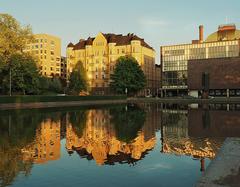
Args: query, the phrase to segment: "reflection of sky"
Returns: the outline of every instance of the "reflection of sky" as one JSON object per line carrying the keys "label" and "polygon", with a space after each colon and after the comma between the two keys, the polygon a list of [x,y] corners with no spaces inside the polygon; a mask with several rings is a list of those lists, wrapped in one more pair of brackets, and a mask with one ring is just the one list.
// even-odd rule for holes
{"label": "reflection of sky", "polygon": [[[62,38],[62,51],[65,55],[65,46],[71,41],[76,42],[81,38],[86,38],[90,35],[93,36],[100,31],[106,33],[111,32],[127,34],[128,32],[135,33],[144,38],[150,45],[154,47],[158,54],[160,45],[182,43],[188,43],[193,39],[198,38],[198,25],[205,24],[205,36],[215,31],[218,25],[226,22],[235,22],[239,26],[239,13],[240,1],[236,0],[200,0],[187,0],[183,1],[175,0],[157,0],[153,1],[145,0],[123,0],[119,1],[115,0],[106,0],[102,1],[96,0],[44,0],[39,1],[35,0],[0,0],[0,12],[12,14],[15,17],[22,23],[32,25],[34,33],[47,33],[56,35]],[[159,62],[158,57],[156,62]]]}
{"label": "reflection of sky", "polygon": [[[117,164],[113,166],[107,165],[97,166],[95,160],[89,161],[86,159],[82,159],[75,153],[69,156],[65,148],[65,140],[61,140],[61,156],[60,160],[48,162],[48,164],[34,165],[30,176],[26,178],[23,176],[19,176],[13,186],[18,186],[22,187],[27,186],[119,186],[123,187],[132,186],[148,186],[146,185],[155,186],[193,186],[199,176],[201,175],[200,170],[200,160],[194,160],[190,157],[186,156],[178,156],[160,153],[161,147],[160,136],[160,132],[157,132],[157,144],[153,150],[142,160],[138,161],[135,166]],[[206,167],[209,163],[208,159],[206,161]]]}

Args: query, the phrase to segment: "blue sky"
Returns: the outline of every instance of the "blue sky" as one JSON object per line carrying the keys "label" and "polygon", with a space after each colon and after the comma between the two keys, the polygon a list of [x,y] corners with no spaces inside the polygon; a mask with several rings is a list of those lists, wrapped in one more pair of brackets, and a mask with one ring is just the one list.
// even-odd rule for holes
{"label": "blue sky", "polygon": [[159,49],[161,45],[165,45],[183,43],[188,43],[193,39],[198,39],[198,25],[203,24],[205,37],[216,30],[219,24],[225,24],[227,19],[227,23],[235,23],[240,29],[240,0],[149,0],[61,0],[0,0],[0,12],[10,14],[16,18],[22,25],[31,24],[34,33],[47,33],[59,36],[62,40],[62,53],[65,55],[66,46],[70,41],[75,43],[81,38],[86,38],[89,36],[94,36],[100,31],[104,33],[112,32],[122,34],[135,33],[146,40],[156,50],[157,54],[156,62],[159,63]]}

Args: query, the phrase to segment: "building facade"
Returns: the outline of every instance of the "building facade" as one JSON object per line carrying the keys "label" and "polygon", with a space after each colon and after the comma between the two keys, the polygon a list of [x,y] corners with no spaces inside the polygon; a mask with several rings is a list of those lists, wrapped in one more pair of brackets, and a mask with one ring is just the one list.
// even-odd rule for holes
{"label": "building facade", "polygon": [[62,55],[61,60],[61,73],[60,74],[62,79],[66,80],[67,78],[67,61],[66,57],[63,57]]}
{"label": "building facade", "polygon": [[27,43],[26,47],[24,51],[28,53],[29,53],[36,58],[38,63],[37,65],[39,68],[41,74],[48,77],[52,77],[55,76],[60,77],[61,75],[61,39],[55,36],[53,36],[46,34],[35,34],[34,37],[34,41],[31,43]]}
{"label": "building facade", "polygon": [[199,26],[199,40],[193,40],[191,44],[185,44],[166,46],[161,47],[160,52],[161,52],[162,74],[162,87],[163,95],[168,96],[187,94],[188,92],[188,65],[190,60],[209,59],[221,58],[236,57],[240,56],[240,30],[236,29],[235,25],[222,25],[218,27],[218,31],[212,34],[204,41],[203,38],[203,26]]}
{"label": "building facade", "polygon": [[74,67],[77,62],[82,62],[87,72],[89,85],[92,92],[96,94],[107,94],[109,90],[110,76],[114,71],[115,66],[118,58],[122,56],[131,56],[135,58],[141,67],[147,79],[147,86],[143,93],[147,94],[155,92],[154,87],[160,87],[160,67],[155,66],[155,53],[154,49],[147,44],[144,40],[133,34],[124,35],[108,34],[99,33],[94,39],[90,37],[86,40],[81,39],[76,45],[70,43],[67,47],[67,70],[68,76],[72,71]]}
{"label": "building facade", "polygon": [[189,94],[195,97],[203,96],[201,92],[206,91],[208,95],[215,97],[216,96],[225,97],[229,97],[240,96],[240,57],[231,57],[227,58],[222,58],[206,59],[190,60],[188,66],[188,84]]}

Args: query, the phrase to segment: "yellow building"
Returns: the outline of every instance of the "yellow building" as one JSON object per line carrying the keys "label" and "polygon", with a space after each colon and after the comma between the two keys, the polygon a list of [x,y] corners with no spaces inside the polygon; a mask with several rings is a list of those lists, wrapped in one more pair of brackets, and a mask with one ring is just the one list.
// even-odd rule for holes
{"label": "yellow building", "polygon": [[[137,61],[141,67],[145,74],[147,79],[147,85],[145,90],[145,94],[147,94],[151,91],[156,93],[156,88],[160,88],[160,70],[159,72],[160,67],[155,66],[155,53],[154,49],[147,44],[144,40],[133,34],[124,35],[110,34],[106,34],[100,33],[94,38],[89,37],[86,41],[82,39],[76,44],[69,43],[67,47],[67,68],[68,76],[72,71],[74,67],[77,62],[81,61],[86,69],[88,75],[89,81],[89,85],[92,92],[98,94],[105,94],[109,91],[110,75],[113,73],[116,62],[119,57],[128,55],[134,57]],[[159,73],[159,75],[155,74]]]}
{"label": "yellow building", "polygon": [[55,36],[53,36],[46,34],[35,34],[34,37],[35,38],[33,42],[26,45],[26,49],[24,51],[31,54],[32,55],[37,58],[38,64],[38,66],[42,75],[49,77],[57,76],[61,76],[61,39]]}

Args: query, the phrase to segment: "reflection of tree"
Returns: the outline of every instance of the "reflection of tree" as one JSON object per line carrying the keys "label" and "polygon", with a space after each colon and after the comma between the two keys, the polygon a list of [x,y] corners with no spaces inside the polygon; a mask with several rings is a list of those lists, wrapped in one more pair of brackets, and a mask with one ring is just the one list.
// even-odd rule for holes
{"label": "reflection of tree", "polygon": [[146,114],[144,110],[134,105],[129,105],[125,107],[125,106],[118,107],[114,109],[110,109],[110,115],[112,116],[111,121],[112,125],[113,123],[116,131],[116,136],[118,139],[119,140],[128,143],[135,139],[136,138],[139,131],[143,126],[145,122],[146,116]]}
{"label": "reflection of tree", "polygon": [[77,110],[79,111],[75,111],[69,112],[69,121],[72,125],[74,131],[78,136],[79,138],[82,137],[83,133],[84,130],[86,125],[87,119],[87,111],[85,110]]}
{"label": "reflection of tree", "polygon": [[32,165],[32,161],[23,161],[23,156],[21,150],[23,148],[29,144],[33,142],[36,134],[36,131],[40,123],[50,116],[53,120],[57,120],[58,116],[56,113],[45,113],[47,112],[42,113],[37,110],[30,110],[32,111],[25,110],[9,112],[4,111],[0,112],[0,159],[0,186],[5,186],[10,185],[17,175],[22,171],[25,175],[29,175],[31,171]]}
{"label": "reflection of tree", "polygon": [[6,145],[5,149],[7,150],[1,150],[0,153],[0,186],[2,187],[10,185],[17,175],[21,172],[23,172],[26,176],[29,175],[32,167],[32,163],[30,162],[22,162],[22,160],[21,149],[17,147],[7,147]]}

